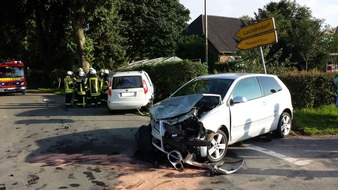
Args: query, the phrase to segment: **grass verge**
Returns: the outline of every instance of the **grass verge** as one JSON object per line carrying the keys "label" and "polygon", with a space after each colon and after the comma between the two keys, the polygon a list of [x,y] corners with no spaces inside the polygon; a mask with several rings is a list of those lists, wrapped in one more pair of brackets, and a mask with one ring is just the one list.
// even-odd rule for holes
{"label": "grass verge", "polygon": [[293,127],[293,131],[297,134],[313,136],[334,135],[338,135],[338,108],[333,104],[316,108],[312,108],[296,109],[294,110]]}

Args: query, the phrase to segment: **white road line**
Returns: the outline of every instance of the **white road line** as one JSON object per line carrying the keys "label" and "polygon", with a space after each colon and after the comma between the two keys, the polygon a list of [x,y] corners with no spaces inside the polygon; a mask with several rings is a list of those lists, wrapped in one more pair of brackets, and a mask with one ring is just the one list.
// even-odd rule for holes
{"label": "white road line", "polygon": [[251,146],[241,147],[235,147],[232,149],[250,149],[266,154],[276,158],[282,159],[288,162],[290,162],[296,165],[300,166],[304,166],[309,164],[313,161],[310,160],[300,159],[289,157],[285,155],[269,150],[264,148],[253,145],[249,145]]}

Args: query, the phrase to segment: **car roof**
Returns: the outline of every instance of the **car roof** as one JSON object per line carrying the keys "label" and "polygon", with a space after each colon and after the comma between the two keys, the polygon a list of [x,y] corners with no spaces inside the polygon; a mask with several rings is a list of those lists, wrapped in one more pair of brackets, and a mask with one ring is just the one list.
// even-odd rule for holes
{"label": "car roof", "polygon": [[112,75],[113,77],[120,76],[128,76],[143,75],[141,74],[145,71],[126,71],[124,72],[117,72]]}
{"label": "car roof", "polygon": [[197,77],[197,78],[202,79],[216,78],[221,79],[232,79],[234,80],[240,78],[244,78],[252,76],[265,76],[274,77],[274,75],[266,74],[250,73],[220,73],[222,74],[218,74],[206,75]]}

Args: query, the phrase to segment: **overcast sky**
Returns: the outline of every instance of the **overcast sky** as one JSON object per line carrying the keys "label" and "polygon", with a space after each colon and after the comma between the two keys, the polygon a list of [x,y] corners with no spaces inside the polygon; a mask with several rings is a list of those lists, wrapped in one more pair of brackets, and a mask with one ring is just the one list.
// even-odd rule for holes
{"label": "overcast sky", "polygon": [[[257,13],[259,8],[263,8],[264,6],[272,1],[274,2],[278,2],[278,0],[207,0],[207,15],[223,16],[228,17],[233,17],[238,18],[242,16],[247,15],[253,18],[255,12]],[[338,26],[338,0],[296,0],[296,3],[300,5],[309,7],[312,12],[312,16],[319,19],[325,19],[325,23],[333,27]],[[191,21],[197,18],[199,15],[204,14],[204,0],[179,0],[186,8],[190,10]]]}

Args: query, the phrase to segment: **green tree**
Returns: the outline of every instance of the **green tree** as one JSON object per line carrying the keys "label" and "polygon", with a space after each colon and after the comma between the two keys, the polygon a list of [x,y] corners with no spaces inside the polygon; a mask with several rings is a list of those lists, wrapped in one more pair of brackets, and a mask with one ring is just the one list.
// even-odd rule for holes
{"label": "green tree", "polygon": [[333,28],[327,27],[326,30],[326,32],[328,39],[327,38],[329,48],[329,52],[332,53],[338,53],[338,26],[337,28]]}
{"label": "green tree", "polygon": [[325,54],[327,46],[325,44],[325,36],[321,28],[323,21],[313,17],[309,8],[305,6],[301,6],[294,1],[286,0],[282,0],[278,2],[270,2],[269,4],[265,5],[263,9],[259,9],[257,13],[255,13],[256,20],[259,21],[273,17],[275,18],[278,35],[278,43],[272,45],[270,51],[267,56],[270,57],[274,56],[278,51],[283,50],[279,57],[276,57],[279,62],[285,62],[286,59],[290,58],[290,61],[300,70],[308,70],[309,65],[313,68],[318,66],[315,61],[324,54]]}
{"label": "green tree", "polygon": [[26,17],[31,23],[32,28],[30,32],[29,41],[29,45],[33,50],[37,50],[35,54],[35,62],[40,65],[35,64],[35,67],[42,71],[42,81],[43,85],[48,85],[51,80],[51,73],[60,63],[59,56],[63,54],[65,48],[63,39],[65,38],[67,22],[69,13],[67,7],[67,3],[56,1],[58,0],[30,0],[26,6],[28,8],[32,8],[34,14],[30,15],[32,19]]}
{"label": "green tree", "polygon": [[201,61],[202,57],[200,56],[204,55],[205,46],[205,42],[203,38],[199,36],[195,35],[191,35],[189,36],[183,36],[179,42],[176,51],[176,55],[181,58],[184,59],[188,59],[193,60],[200,59]]}
{"label": "green tree", "polygon": [[187,22],[189,19],[189,11],[177,0],[125,0],[122,5],[120,12],[121,18],[123,21],[122,37],[126,38],[125,44],[126,48],[126,57],[127,63],[137,59],[162,57],[174,55],[175,50],[180,37],[181,31],[187,26]]}
{"label": "green tree", "polygon": [[89,19],[88,20],[88,28],[86,31],[87,36],[92,39],[94,47],[93,55],[94,59],[93,64],[98,68],[102,68],[115,69],[122,64],[123,64],[125,55],[125,49],[123,46],[123,42],[125,39],[121,37],[119,33],[121,26],[121,20],[118,14],[119,7],[121,6],[121,0],[110,0],[100,4],[97,8],[93,10]]}
{"label": "green tree", "polygon": [[26,7],[26,0],[7,0],[0,2],[0,7],[4,8],[0,12],[0,34],[1,38],[0,45],[0,59],[4,59],[11,58],[25,60],[26,56],[27,56],[26,52],[27,48],[27,33],[26,18],[30,11]]}

